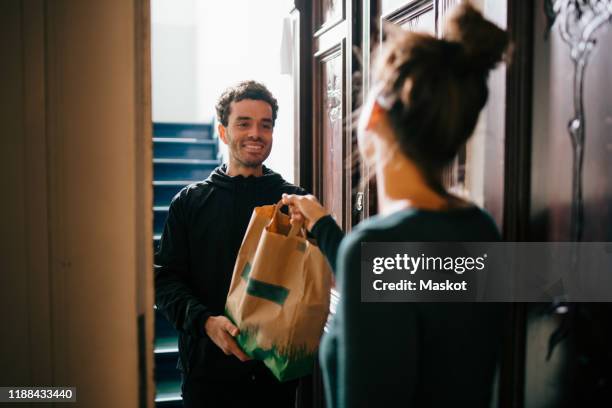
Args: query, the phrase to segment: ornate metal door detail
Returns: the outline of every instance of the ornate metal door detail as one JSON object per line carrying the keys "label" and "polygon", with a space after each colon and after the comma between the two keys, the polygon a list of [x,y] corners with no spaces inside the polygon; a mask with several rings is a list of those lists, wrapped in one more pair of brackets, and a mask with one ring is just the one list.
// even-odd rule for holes
{"label": "ornate metal door detail", "polygon": [[326,89],[326,106],[330,124],[334,127],[336,123],[342,119],[342,96],[341,77],[339,77],[335,71],[335,67],[331,67],[328,65],[329,70],[328,75],[328,79]]}
{"label": "ornate metal door detail", "polygon": [[574,115],[568,123],[568,130],[572,145],[573,155],[572,182],[571,237],[571,241],[581,241],[583,237],[584,219],[583,184],[582,179],[586,129],[583,96],[585,72],[590,53],[596,44],[593,37],[598,28],[608,22],[612,22],[612,0],[545,0],[544,5],[550,28],[557,22],[560,35],[562,39],[570,48],[570,56],[574,65],[573,94]]}

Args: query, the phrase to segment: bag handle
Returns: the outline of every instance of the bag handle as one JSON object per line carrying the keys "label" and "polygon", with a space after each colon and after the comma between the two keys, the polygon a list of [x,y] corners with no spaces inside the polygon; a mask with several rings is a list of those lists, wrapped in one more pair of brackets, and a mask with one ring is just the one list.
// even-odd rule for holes
{"label": "bag handle", "polygon": [[[303,222],[301,222],[297,224],[291,224],[291,228],[289,232],[288,237],[295,237],[302,230],[303,226]],[[273,223],[282,207],[285,206],[282,202],[282,198],[275,206],[275,208],[271,219],[267,226],[269,226]],[[306,234],[304,234],[305,238]]]}

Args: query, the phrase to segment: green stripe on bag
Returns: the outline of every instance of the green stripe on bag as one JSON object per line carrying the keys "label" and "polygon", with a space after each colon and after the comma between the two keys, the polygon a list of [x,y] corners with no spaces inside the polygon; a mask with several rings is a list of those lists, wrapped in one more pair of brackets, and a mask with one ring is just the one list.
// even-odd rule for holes
{"label": "green stripe on bag", "polygon": [[247,262],[245,265],[241,274],[241,277],[246,280],[248,279],[250,273],[251,267],[250,263]]}
{"label": "green stripe on bag", "polygon": [[286,288],[278,285],[271,284],[250,278],[247,285],[247,293],[252,296],[259,297],[273,302],[278,304],[282,306],[284,303],[290,291]]}

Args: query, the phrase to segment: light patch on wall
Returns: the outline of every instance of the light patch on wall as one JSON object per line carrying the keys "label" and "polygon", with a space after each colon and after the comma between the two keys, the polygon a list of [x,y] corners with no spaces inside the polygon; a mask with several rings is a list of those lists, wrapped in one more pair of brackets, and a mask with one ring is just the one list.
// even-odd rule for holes
{"label": "light patch on wall", "polygon": [[[247,0],[207,1],[181,0],[152,0],[153,108],[153,121],[210,123],[215,115],[214,106],[217,99],[224,89],[241,80],[252,79],[263,82],[279,101],[279,116],[275,125],[273,150],[265,165],[280,173],[289,181],[293,181],[293,82],[290,75],[281,74],[281,45],[283,30],[283,20],[289,13],[289,2],[282,0],[267,0],[264,4]],[[227,158],[226,149],[221,149]]]}

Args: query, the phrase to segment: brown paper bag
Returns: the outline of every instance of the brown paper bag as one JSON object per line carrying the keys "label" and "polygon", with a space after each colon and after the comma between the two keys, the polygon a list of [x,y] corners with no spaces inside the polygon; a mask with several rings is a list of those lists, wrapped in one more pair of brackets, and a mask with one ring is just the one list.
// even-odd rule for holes
{"label": "brown paper bag", "polygon": [[237,341],[246,354],[265,363],[279,380],[284,381],[304,376],[311,372],[322,332],[328,316],[332,275],[328,262],[314,242],[306,238],[303,229],[298,226],[291,226],[288,216],[279,211],[280,204],[255,207],[237,258],[225,308],[226,314],[240,330]]}

